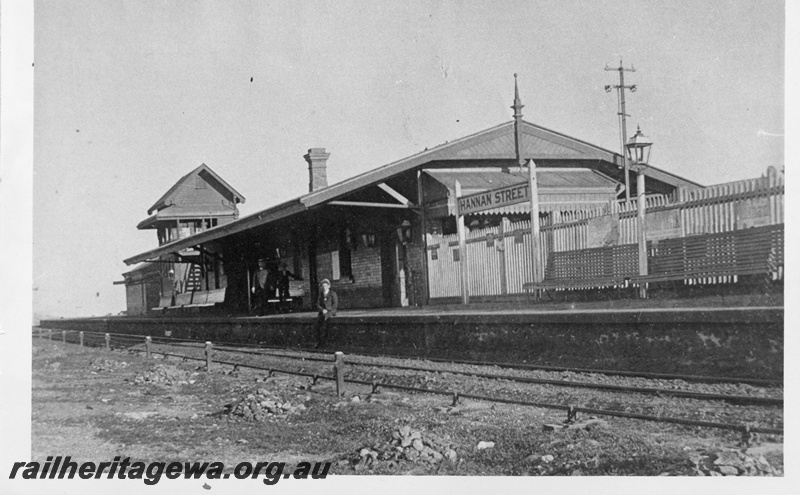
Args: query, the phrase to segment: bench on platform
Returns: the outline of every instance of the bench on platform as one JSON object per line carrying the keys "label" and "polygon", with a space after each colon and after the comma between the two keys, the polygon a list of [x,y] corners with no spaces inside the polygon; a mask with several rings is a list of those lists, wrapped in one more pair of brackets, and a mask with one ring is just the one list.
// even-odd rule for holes
{"label": "bench on platform", "polygon": [[170,294],[171,295],[161,297],[160,300],[158,307],[152,308],[150,309],[153,311],[163,312],[165,309],[171,307],[172,303],[172,295]]}
{"label": "bench on platform", "polygon": [[225,303],[226,288],[220,288],[218,289],[213,289],[209,291],[208,295],[208,299],[206,304],[207,306],[218,305]]}
{"label": "bench on platform", "polygon": [[779,224],[712,234],[703,234],[662,240],[656,243],[650,243],[648,249],[648,275],[631,277],[631,282],[639,284],[673,281],[696,283],[716,283],[744,275],[764,275],[772,279],[781,278],[783,270],[783,251],[784,229],[783,224]]}
{"label": "bench on platform", "polygon": [[191,304],[192,303],[193,293],[191,292],[187,292],[185,293],[175,294],[175,305],[166,308],[172,310],[178,309]]}
{"label": "bench on platform", "polygon": [[213,289],[205,291],[194,291],[192,294],[191,304],[184,307],[190,308],[201,307],[211,307],[223,303],[225,298],[226,288],[221,288],[217,289]]}
{"label": "bench on platform", "polygon": [[[304,280],[289,280],[289,296],[285,301],[292,307],[298,306],[302,303],[302,299],[306,293]],[[277,296],[277,290],[276,293],[269,298],[267,302],[271,306],[276,306],[280,304],[280,300]]]}
{"label": "bench on platform", "polygon": [[182,309],[187,309],[211,307],[223,304],[225,299],[226,288],[214,289],[204,291],[195,291],[178,294],[175,294],[174,304],[172,304],[172,296],[164,296],[162,297],[158,308],[151,308],[155,311],[165,311],[163,310],[176,311]]}
{"label": "bench on platform", "polygon": [[208,298],[208,291],[193,291],[192,296],[191,303],[183,307],[187,308],[205,306],[207,302]]}
{"label": "bench on platform", "polygon": [[616,287],[627,287],[629,279],[638,274],[638,248],[637,244],[620,245],[561,252],[551,252],[548,256],[547,264],[543,281],[536,283],[526,283],[522,286],[526,291],[537,290],[577,290]]}

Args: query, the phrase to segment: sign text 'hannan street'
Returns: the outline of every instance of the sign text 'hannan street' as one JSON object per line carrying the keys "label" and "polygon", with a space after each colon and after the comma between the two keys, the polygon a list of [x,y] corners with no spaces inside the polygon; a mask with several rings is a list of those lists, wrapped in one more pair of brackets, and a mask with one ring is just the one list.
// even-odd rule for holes
{"label": "sign text 'hannan street'", "polygon": [[528,182],[505,187],[459,198],[459,214],[465,215],[491,209],[529,201],[530,197],[530,186]]}

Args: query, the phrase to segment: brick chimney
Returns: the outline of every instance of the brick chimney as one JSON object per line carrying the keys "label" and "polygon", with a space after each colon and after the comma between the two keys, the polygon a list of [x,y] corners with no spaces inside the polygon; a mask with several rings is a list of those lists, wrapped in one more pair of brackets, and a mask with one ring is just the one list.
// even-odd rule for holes
{"label": "brick chimney", "polygon": [[331,155],[325,151],[325,148],[311,148],[304,157],[309,165],[309,193],[322,188],[327,187],[326,164],[328,157]]}

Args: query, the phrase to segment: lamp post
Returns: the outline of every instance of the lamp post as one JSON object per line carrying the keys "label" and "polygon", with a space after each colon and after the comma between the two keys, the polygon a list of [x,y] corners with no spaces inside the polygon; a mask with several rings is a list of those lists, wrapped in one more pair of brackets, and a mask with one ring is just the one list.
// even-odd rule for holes
{"label": "lamp post", "polygon": [[405,245],[412,242],[412,225],[408,220],[404,220],[400,226],[396,230],[398,238],[402,245]]}
{"label": "lamp post", "polygon": [[[637,174],[637,216],[638,238],[639,268],[639,275],[648,275],[647,256],[646,230],[645,215],[646,211],[645,198],[645,177],[644,172],[648,164],[652,143],[641,132],[640,128],[637,125],[637,131],[625,145],[629,159]],[[646,297],[646,287],[642,285],[639,292],[641,297]]]}

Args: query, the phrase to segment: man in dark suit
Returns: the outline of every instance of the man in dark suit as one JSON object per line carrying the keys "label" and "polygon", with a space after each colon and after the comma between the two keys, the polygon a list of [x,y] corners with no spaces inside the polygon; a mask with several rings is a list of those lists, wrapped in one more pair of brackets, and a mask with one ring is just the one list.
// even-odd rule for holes
{"label": "man in dark suit", "polygon": [[317,304],[318,313],[316,329],[317,343],[316,348],[322,347],[326,342],[328,338],[328,328],[329,320],[335,315],[338,308],[338,298],[335,292],[330,289],[330,281],[324,278],[321,282],[321,290],[318,297]]}
{"label": "man in dark suit", "polygon": [[260,316],[266,314],[271,287],[274,296],[274,287],[272,284],[272,277],[267,265],[266,259],[258,259],[258,269],[254,274],[251,286],[251,291],[253,295],[253,303],[256,314]]}
{"label": "man in dark suit", "polygon": [[288,270],[285,262],[281,262],[279,266],[279,270],[276,276],[280,307],[280,312],[285,312],[290,310],[292,308],[286,307],[286,300],[290,298],[290,279],[298,280],[302,279]]}

